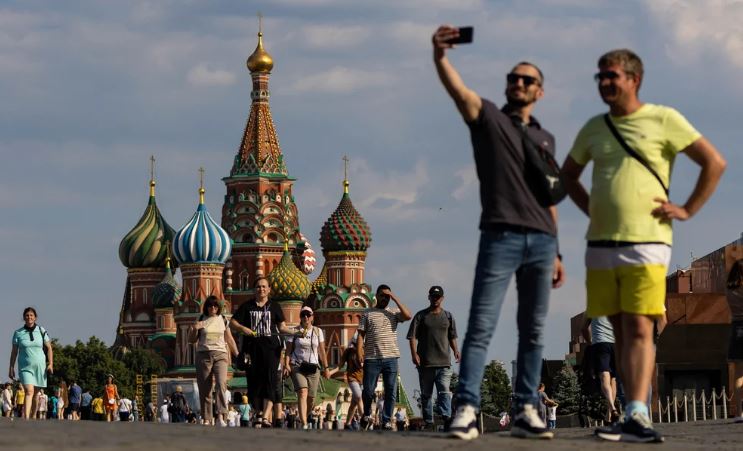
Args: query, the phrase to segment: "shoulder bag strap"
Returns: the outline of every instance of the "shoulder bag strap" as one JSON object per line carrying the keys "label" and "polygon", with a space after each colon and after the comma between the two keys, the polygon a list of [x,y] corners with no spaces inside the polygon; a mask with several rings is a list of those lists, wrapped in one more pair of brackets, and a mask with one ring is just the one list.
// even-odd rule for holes
{"label": "shoulder bag strap", "polygon": [[651,167],[649,163],[642,158],[638,153],[627,144],[612,122],[608,113],[604,115],[604,121],[612,133],[615,138],[629,155],[635,159],[640,163],[657,179],[664,191],[667,197],[669,196],[669,190],[657,172]]}

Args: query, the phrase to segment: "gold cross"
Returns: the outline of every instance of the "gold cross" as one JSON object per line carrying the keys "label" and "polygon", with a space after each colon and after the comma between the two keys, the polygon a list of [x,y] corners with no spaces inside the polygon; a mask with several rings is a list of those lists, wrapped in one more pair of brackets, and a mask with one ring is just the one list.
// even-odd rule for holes
{"label": "gold cross", "polygon": [[259,22],[259,34],[262,34],[262,26],[263,14],[260,12],[258,12],[257,15]]}
{"label": "gold cross", "polygon": [[154,180],[155,160],[156,162],[154,155],[151,155],[150,160],[151,166],[150,170],[151,174],[151,180]]}
{"label": "gold cross", "polygon": [[200,175],[200,188],[203,189],[204,183],[204,173],[205,171],[203,167],[200,167],[198,171],[199,171]]}
{"label": "gold cross", "polygon": [[348,179],[347,174],[348,165],[350,160],[349,159],[345,154],[342,159],[344,162],[344,180],[346,180]]}

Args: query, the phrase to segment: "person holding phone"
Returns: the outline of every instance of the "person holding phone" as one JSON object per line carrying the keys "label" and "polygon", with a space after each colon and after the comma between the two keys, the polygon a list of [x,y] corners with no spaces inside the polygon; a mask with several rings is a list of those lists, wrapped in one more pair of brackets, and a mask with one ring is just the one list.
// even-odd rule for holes
{"label": "person holding phone", "polygon": [[[27,419],[33,419],[32,412],[35,413],[37,409],[36,402],[37,398],[34,394],[35,390],[47,387],[47,374],[53,373],[53,351],[48,333],[44,328],[36,324],[37,314],[33,307],[27,307],[23,312],[24,326],[14,332],[12,340],[12,349],[10,359],[9,378],[15,381],[17,376],[24,389],[25,394],[22,418]],[[16,373],[16,360],[18,364],[18,373]]]}
{"label": "person holding phone", "polygon": [[432,36],[433,58],[438,76],[470,130],[480,188],[482,211],[480,223],[480,242],[467,330],[463,346],[459,383],[455,396],[457,409],[450,427],[451,437],[469,440],[478,437],[476,413],[480,405],[480,393],[488,347],[494,331],[510,280],[515,274],[518,294],[517,322],[519,333],[514,401],[515,414],[511,435],[524,438],[552,438],[553,434],[538,415],[537,387],[540,381],[543,349],[542,337],[551,289],[563,285],[564,273],[558,251],[557,232],[557,211],[555,206],[544,207],[533,189],[533,181],[526,177],[525,150],[538,147],[543,154],[555,155],[555,139],[531,114],[536,104],[544,95],[544,75],[534,63],[520,61],[506,74],[505,87],[506,104],[500,109],[468,87],[447,57],[447,52],[453,48],[460,35],[460,29],[442,24]]}

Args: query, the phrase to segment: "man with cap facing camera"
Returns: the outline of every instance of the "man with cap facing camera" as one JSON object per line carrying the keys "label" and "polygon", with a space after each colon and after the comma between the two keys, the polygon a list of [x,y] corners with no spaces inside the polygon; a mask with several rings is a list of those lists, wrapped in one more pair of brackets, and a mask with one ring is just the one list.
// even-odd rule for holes
{"label": "man with cap facing camera", "polygon": [[460,355],[458,350],[456,324],[450,312],[443,309],[444,292],[442,286],[432,286],[429,290],[428,298],[430,305],[415,314],[407,335],[410,345],[412,360],[418,371],[421,395],[422,413],[426,430],[432,430],[434,422],[433,415],[432,393],[435,385],[437,393],[437,405],[447,427],[451,416],[451,393],[449,389],[452,374],[450,348],[453,353],[456,361],[460,362]]}

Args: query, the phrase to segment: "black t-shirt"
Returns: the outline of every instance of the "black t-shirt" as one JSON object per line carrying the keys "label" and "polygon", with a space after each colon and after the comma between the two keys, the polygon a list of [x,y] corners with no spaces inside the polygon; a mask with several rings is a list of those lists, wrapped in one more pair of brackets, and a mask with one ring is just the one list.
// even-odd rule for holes
{"label": "black t-shirt", "polygon": [[249,300],[240,306],[233,316],[238,323],[248,328],[257,333],[255,337],[246,336],[243,342],[244,347],[252,342],[267,346],[280,347],[282,343],[278,328],[279,324],[285,321],[282,309],[277,303],[269,301],[264,306],[260,307],[256,304],[255,300]]}
{"label": "black t-shirt", "polygon": [[[540,206],[528,186],[524,176],[524,156],[521,133],[513,123],[511,116],[507,110],[499,110],[490,100],[482,99],[482,109],[477,119],[467,123],[470,131],[478,177],[480,181],[480,193],[482,209],[480,228],[484,229],[497,224],[524,226],[556,236],[556,228],[548,209]],[[553,136],[543,128],[532,116],[526,132],[536,145],[554,156],[555,150],[555,141]]]}
{"label": "black t-shirt", "polygon": [[420,363],[421,367],[448,367],[451,365],[449,340],[457,338],[456,324],[453,318],[449,312],[442,310],[438,314],[432,313],[430,307],[416,313],[410,326],[407,336],[407,339],[416,338],[417,342],[417,352],[420,358]]}

